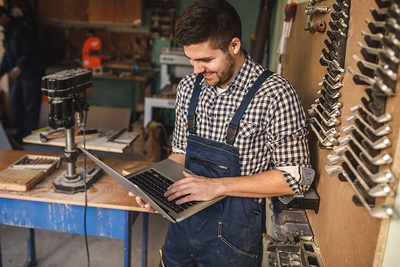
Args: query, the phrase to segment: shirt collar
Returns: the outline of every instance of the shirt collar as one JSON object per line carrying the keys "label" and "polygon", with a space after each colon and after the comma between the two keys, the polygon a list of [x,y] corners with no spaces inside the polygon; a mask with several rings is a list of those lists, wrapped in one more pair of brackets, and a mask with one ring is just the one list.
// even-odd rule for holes
{"label": "shirt collar", "polygon": [[228,84],[228,88],[242,88],[246,85],[249,78],[249,76],[254,65],[253,61],[247,53],[247,52],[243,50],[243,51],[245,55],[245,60],[243,64],[239,70],[236,74],[231,80]]}

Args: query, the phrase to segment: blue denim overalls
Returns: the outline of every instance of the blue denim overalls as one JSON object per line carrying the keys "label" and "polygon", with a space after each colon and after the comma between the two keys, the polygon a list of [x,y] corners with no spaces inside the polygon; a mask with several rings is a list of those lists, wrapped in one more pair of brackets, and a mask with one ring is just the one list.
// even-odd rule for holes
{"label": "blue denim overalls", "polygon": [[[160,266],[170,267],[187,266],[205,267],[214,266],[222,267],[227,266],[231,267],[236,266],[261,266],[262,250],[262,236],[265,226],[264,203],[252,198],[234,197],[227,197],[222,200],[179,223],[170,224],[165,243],[161,251],[162,255]],[[261,85],[272,73],[265,70],[249,90],[232,119],[227,131],[226,143],[218,142],[200,137],[195,134],[195,112],[201,89],[200,81],[204,78],[202,74],[198,75],[195,84],[188,111],[188,135],[185,163],[185,167],[198,175],[212,178],[240,176],[239,151],[233,144],[239,127],[239,123],[248,105]]]}

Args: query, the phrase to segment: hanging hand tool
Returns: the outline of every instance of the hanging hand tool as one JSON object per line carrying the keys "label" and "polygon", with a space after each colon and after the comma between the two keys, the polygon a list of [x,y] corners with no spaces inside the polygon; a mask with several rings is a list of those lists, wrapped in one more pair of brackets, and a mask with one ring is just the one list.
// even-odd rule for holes
{"label": "hanging hand tool", "polygon": [[330,10],[329,6],[313,6],[311,2],[311,0],[305,10],[306,18],[306,25],[304,29],[304,30],[309,31],[313,33],[316,31],[320,32],[324,32],[326,28],[326,26],[325,22],[317,21],[312,23],[312,19],[313,15],[318,14],[325,14],[330,12]]}
{"label": "hanging hand tool", "polygon": [[289,38],[292,25],[293,21],[294,20],[297,8],[297,4],[295,3],[289,3],[292,1],[288,0],[288,2],[285,7],[285,17],[282,30],[282,33],[277,53],[278,53],[278,61],[277,72],[278,74],[282,74],[282,70],[284,62],[284,55],[285,55],[287,39]]}

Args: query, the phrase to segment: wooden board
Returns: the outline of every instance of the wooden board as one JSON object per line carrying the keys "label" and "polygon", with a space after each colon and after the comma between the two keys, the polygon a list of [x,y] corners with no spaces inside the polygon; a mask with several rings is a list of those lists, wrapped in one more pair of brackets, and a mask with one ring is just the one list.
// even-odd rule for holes
{"label": "wooden board", "polygon": [[87,21],[88,19],[87,9],[89,0],[72,1],[70,0],[56,0],[58,1],[50,0],[38,0],[37,3],[38,17],[42,19],[53,19],[75,21]]}
{"label": "wooden board", "polygon": [[45,176],[45,172],[41,170],[17,170],[10,168],[6,168],[0,172],[0,188],[7,190],[20,191],[25,192],[38,182]]}
{"label": "wooden board", "polygon": [[41,19],[53,19],[71,21],[84,21],[107,22],[123,22],[127,23],[140,22],[142,13],[141,0],[115,0],[111,1],[107,0],[59,0],[55,1],[51,0],[37,0],[38,16]]}
{"label": "wooden board", "polygon": [[116,0],[112,1],[106,0],[89,0],[88,11],[89,17],[89,21],[100,21],[121,22],[132,23],[137,22],[141,22],[142,7],[141,6],[141,0]]}
{"label": "wooden board", "polygon": [[[108,175],[104,174],[100,178],[87,192],[88,202],[88,206],[95,207],[108,208],[146,212],[148,211],[138,206],[135,200],[128,196],[128,190],[119,184]],[[13,192],[0,189],[0,198],[7,198],[58,203],[84,206],[84,193],[68,194],[55,192],[52,186],[53,180],[61,174],[66,169],[62,168],[56,170],[27,192]],[[26,151],[8,150],[0,150],[0,170],[5,168],[19,158],[25,155]],[[135,162],[123,160],[111,159],[104,159],[105,162],[120,172],[124,169],[131,168],[136,164],[143,166],[144,162]],[[80,157],[77,162],[77,166],[83,166],[83,161]],[[89,159],[88,166],[96,166]]]}
{"label": "wooden board", "polygon": [[[323,167],[330,164],[326,157],[333,151],[323,150],[317,147],[314,135],[310,133],[310,145],[313,167],[316,171],[317,189],[321,199],[319,213],[307,212],[314,233],[315,241],[320,248],[324,266],[380,266],[387,236],[387,229],[389,220],[380,220],[371,217],[364,208],[355,206],[351,199],[354,193],[347,183],[339,181],[337,177],[328,175]],[[304,32],[305,20],[304,10],[308,3],[303,3],[298,5],[296,16],[287,45],[287,52],[284,66],[283,75],[291,81],[299,93],[306,110],[310,107],[317,95],[319,88],[318,83],[322,81],[322,77],[326,72],[326,67],[320,65],[319,60],[322,48],[326,48],[323,41],[327,38],[326,34]],[[356,63],[352,57],[354,53],[362,58],[357,42],[365,43],[361,34],[362,30],[369,32],[364,18],[372,19],[369,8],[378,8],[373,0],[352,0],[351,5],[351,17],[349,28],[345,66],[352,66],[354,70],[358,70]],[[354,84],[351,73],[345,72],[343,76],[344,87],[339,91],[343,96],[339,99],[343,104],[341,119],[342,125],[337,128],[341,131],[341,126],[349,125],[344,118],[352,114],[348,108],[361,103],[360,99],[365,95],[365,86]],[[400,121],[397,117],[400,111],[400,97],[396,96],[387,100],[387,111],[396,118],[389,123],[394,132],[388,136],[391,140],[393,145],[387,150],[394,159],[392,171],[396,177],[399,177],[399,165],[400,149],[398,143],[399,137]],[[319,20],[328,23],[331,14],[314,16],[312,21]],[[317,5],[328,5],[332,8],[333,0],[326,0]],[[393,202],[393,197],[379,200],[389,203]],[[397,182],[391,185],[393,190],[397,189]]]}
{"label": "wooden board", "polygon": [[[133,141],[138,137],[138,133],[130,132],[124,132],[121,136],[116,139],[112,141],[107,141],[110,137],[118,132],[117,130],[108,130],[96,134],[86,135],[86,148],[90,150],[94,150],[101,151],[119,153],[123,153],[126,148],[130,146]],[[46,142],[42,142],[40,139],[40,133],[45,134],[49,132],[49,130],[35,133],[23,138],[23,142],[28,143],[35,144],[56,146],[65,147],[65,139],[64,137],[52,139]],[[77,146],[83,145],[83,136],[76,136],[75,139]]]}
{"label": "wooden board", "polygon": [[21,191],[25,192],[31,188],[40,181],[53,170],[59,158],[40,155],[25,155],[0,172],[0,188],[7,190]]}

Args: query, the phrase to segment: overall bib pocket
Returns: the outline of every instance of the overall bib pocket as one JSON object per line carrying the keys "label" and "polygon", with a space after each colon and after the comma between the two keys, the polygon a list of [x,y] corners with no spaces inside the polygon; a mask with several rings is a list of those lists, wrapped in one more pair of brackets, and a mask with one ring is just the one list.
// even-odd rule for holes
{"label": "overall bib pocket", "polygon": [[190,156],[190,160],[193,161],[194,161],[200,164],[209,165],[211,167],[219,168],[224,170],[228,170],[230,169],[229,167],[222,164],[223,163],[213,162],[209,161],[198,158],[194,156]]}
{"label": "overall bib pocket", "polygon": [[187,151],[185,162],[185,167],[198,175],[210,178],[230,177],[240,175],[239,166],[239,161],[237,148],[221,143],[206,139],[193,135],[189,135]]}

